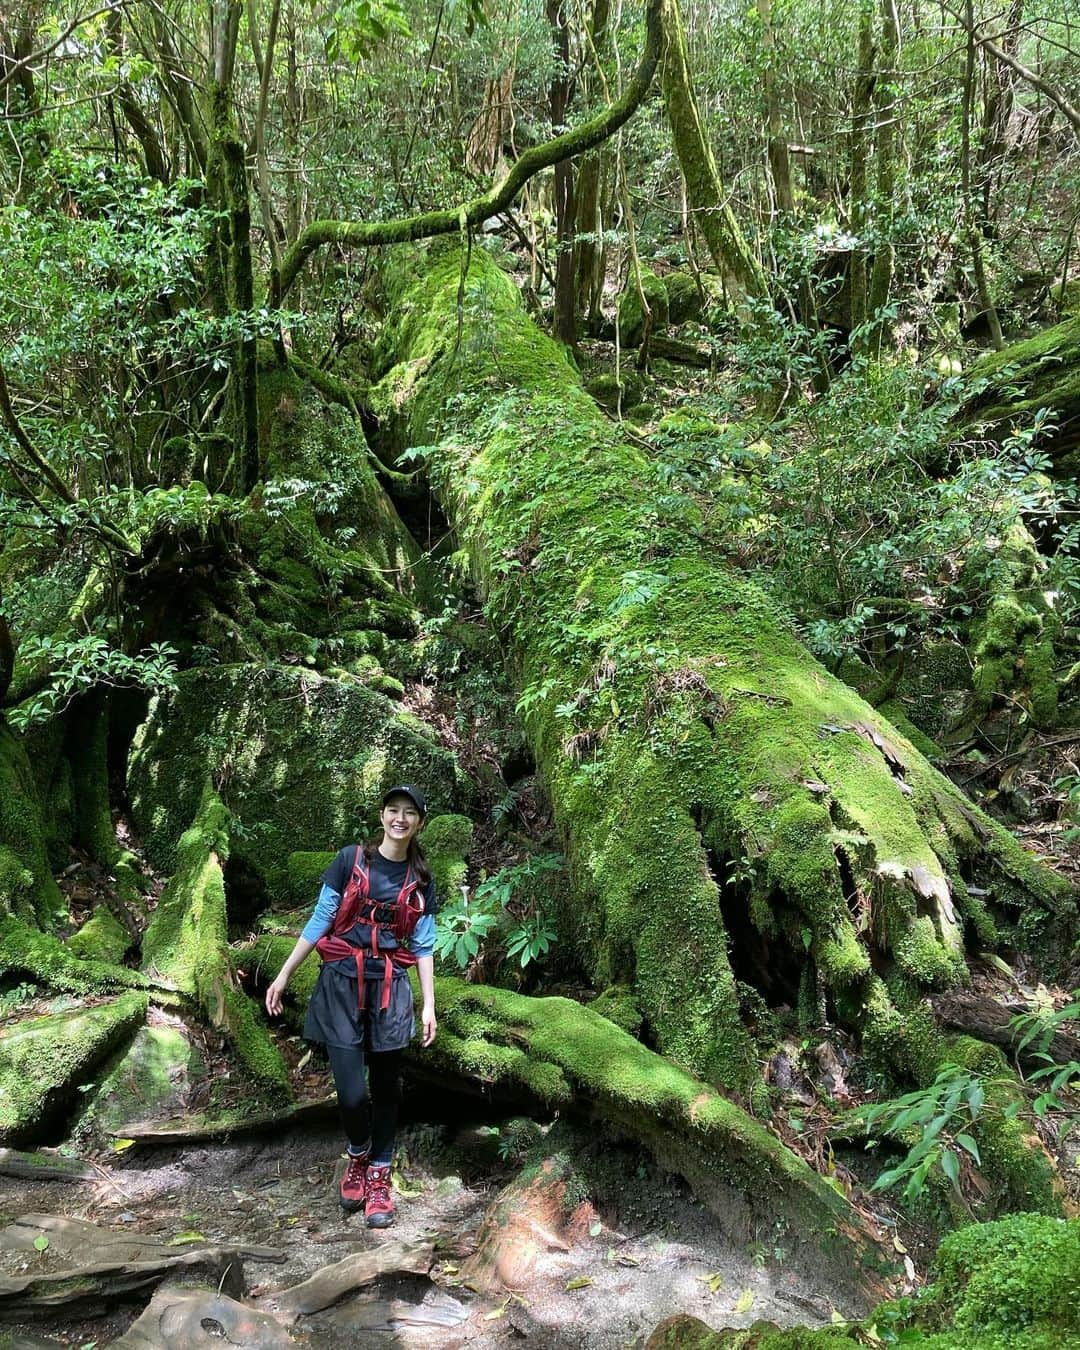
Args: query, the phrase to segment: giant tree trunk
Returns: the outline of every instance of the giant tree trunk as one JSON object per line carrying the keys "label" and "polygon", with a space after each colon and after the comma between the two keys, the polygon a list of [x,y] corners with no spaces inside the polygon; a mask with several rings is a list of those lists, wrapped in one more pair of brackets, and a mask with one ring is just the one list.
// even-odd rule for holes
{"label": "giant tree trunk", "polygon": [[[995,921],[1022,918],[1022,941],[1059,956],[1075,915],[1071,891],[979,812],[876,712],[808,655],[785,616],[750,580],[723,565],[701,533],[698,507],[665,487],[641,449],[624,442],[587,396],[567,358],[524,314],[514,284],[484,255],[476,252],[464,279],[457,255],[440,259],[401,295],[387,349],[397,358],[376,392],[377,406],[411,443],[430,445],[433,482],[517,666],[528,733],[547,780],[578,884],[578,907],[563,933],[597,983],[633,980],[653,1040],[661,1050],[710,1080],[745,1086],[754,1075],[754,1047],[740,1017],[740,983],[756,987],[773,1006],[801,999],[810,1016],[837,1015],[894,1044],[905,1035],[888,988],[918,991],[963,980],[965,928],[985,947],[999,937]],[[969,894],[966,882],[977,880],[990,902]]]}

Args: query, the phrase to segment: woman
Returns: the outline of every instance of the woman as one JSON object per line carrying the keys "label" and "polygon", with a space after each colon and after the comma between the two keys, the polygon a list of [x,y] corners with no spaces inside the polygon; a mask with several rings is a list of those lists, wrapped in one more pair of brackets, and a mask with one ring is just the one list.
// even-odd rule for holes
{"label": "woman", "polygon": [[364,1210],[368,1227],[386,1227],[394,1221],[390,1171],[401,1090],[401,1057],[414,1032],[414,1005],[408,970],[416,965],[422,996],[422,1046],[430,1046],[436,1035],[433,970],[434,923],[437,904],[436,887],[417,839],[427,811],[422,792],[413,785],[397,785],[384,794],[380,816],[383,836],[378,843],[344,847],[322,875],[322,888],[311,918],[266,995],[266,1008],[273,1017],[280,1014],[288,979],[314,948],[324,961],[305,1018],[304,1037],[327,1046],[348,1146],[348,1164],[340,1186],[341,1205],[346,1211]]}

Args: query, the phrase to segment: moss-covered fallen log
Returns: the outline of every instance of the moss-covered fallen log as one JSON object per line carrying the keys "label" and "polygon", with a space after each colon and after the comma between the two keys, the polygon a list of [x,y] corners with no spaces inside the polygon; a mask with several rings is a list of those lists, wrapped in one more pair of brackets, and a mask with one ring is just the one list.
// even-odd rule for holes
{"label": "moss-covered fallen log", "polygon": [[969,377],[971,392],[962,410],[961,426],[1000,436],[1009,434],[1013,428],[1030,426],[1040,409],[1049,413],[1050,429],[1041,439],[1054,462],[1056,471],[1063,476],[1075,476],[1080,468],[1080,314],[978,360]]}
{"label": "moss-covered fallen log", "polygon": [[403,442],[428,445],[431,478],[516,665],[530,740],[552,794],[579,888],[577,908],[562,932],[599,986],[632,978],[651,1033],[660,1049],[710,1080],[746,1086],[756,1077],[754,1048],[739,1012],[748,985],[774,1004],[799,1002],[808,1024],[831,1015],[867,1027],[893,1056],[917,1058],[920,1046],[896,1005],[912,1005],[923,991],[964,981],[966,939],[984,949],[1004,940],[1060,960],[1072,940],[1076,908],[1072,891],[980,812],[875,710],[811,659],[783,612],[752,582],[717,560],[694,500],[675,493],[641,450],[623,441],[587,396],[566,356],[526,318],[512,280],[477,250],[464,277],[459,256],[437,258],[400,291],[387,347],[393,361],[372,396],[386,426]]}

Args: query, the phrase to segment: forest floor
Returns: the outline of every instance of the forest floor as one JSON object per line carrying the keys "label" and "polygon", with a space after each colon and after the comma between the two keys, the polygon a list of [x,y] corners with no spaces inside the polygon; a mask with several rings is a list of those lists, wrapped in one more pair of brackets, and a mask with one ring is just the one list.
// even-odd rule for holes
{"label": "forest floor", "polygon": [[[384,1232],[368,1231],[359,1217],[342,1215],[336,1196],[342,1141],[333,1121],[280,1134],[184,1147],[134,1146],[84,1183],[4,1180],[0,1186],[0,1218],[6,1226],[23,1214],[63,1215],[127,1235],[186,1247],[188,1243],[257,1244],[281,1253],[278,1261],[244,1261],[248,1305],[273,1313],[275,1294],[354,1253],[402,1240],[434,1243],[430,1275],[387,1276],[293,1327],[294,1343],[313,1347],[383,1345],[491,1348],[512,1343],[597,1350],[640,1346],[657,1323],[677,1312],[691,1313],[715,1327],[741,1327],[763,1317],[782,1325],[827,1323],[834,1314],[826,1293],[783,1263],[783,1249],[726,1233],[678,1179],[661,1174],[636,1151],[608,1148],[610,1202],[581,1201],[556,1233],[526,1218],[534,1237],[525,1276],[515,1290],[484,1294],[467,1287],[467,1260],[484,1241],[483,1220],[513,1171],[492,1154],[497,1132],[491,1127],[410,1125],[400,1139],[404,1174],[396,1224]],[[62,1345],[102,1350],[123,1335],[150,1299],[149,1289],[125,1301],[111,1298],[105,1308],[88,1305],[85,1315],[65,1306],[34,1322],[8,1328],[20,1350]],[[69,1262],[74,1269],[93,1258],[92,1243],[71,1258],[54,1246],[42,1252],[5,1250],[0,1233],[0,1275],[15,1276]],[[257,1335],[228,1344],[265,1345]]]}

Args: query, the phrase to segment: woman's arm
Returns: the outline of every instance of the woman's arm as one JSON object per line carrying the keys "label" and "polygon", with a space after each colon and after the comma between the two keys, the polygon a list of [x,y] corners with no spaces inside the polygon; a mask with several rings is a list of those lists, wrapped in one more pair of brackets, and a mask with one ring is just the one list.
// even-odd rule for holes
{"label": "woman's arm", "polygon": [[421,1012],[422,1032],[421,1044],[426,1048],[436,1039],[437,1023],[435,1011],[433,965],[433,956],[427,955],[418,957],[417,970],[422,996],[422,1008]]}
{"label": "woman's arm", "polygon": [[283,995],[291,976],[314,948],[317,941],[332,928],[341,897],[332,887],[323,884],[311,917],[305,926],[292,951],[266,993],[266,1009],[271,1016],[278,1016],[282,1010]]}
{"label": "woman's arm", "polygon": [[292,974],[314,949],[314,944],[302,936],[297,939],[293,950],[283,965],[277,977],[267,989],[265,1001],[268,1013],[272,1016],[281,1014],[283,1003],[283,995]]}

